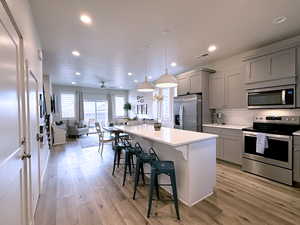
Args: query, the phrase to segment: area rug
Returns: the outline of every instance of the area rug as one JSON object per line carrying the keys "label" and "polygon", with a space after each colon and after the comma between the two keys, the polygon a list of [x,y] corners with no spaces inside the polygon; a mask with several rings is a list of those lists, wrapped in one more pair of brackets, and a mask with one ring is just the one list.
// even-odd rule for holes
{"label": "area rug", "polygon": [[[84,135],[79,138],[78,140],[80,144],[83,149],[92,147],[99,146],[99,144],[98,135],[96,134],[89,134],[88,136]],[[109,140],[110,137],[105,137],[105,140]],[[106,143],[110,144],[111,143],[106,141]]]}

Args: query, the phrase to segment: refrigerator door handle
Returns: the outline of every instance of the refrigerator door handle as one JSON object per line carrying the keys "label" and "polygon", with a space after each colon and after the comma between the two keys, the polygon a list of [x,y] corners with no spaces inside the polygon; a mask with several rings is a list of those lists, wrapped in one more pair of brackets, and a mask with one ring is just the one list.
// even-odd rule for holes
{"label": "refrigerator door handle", "polygon": [[183,129],[184,127],[183,120],[184,112],[184,108],[183,103],[181,106],[180,104],[179,115],[179,120],[180,128]]}

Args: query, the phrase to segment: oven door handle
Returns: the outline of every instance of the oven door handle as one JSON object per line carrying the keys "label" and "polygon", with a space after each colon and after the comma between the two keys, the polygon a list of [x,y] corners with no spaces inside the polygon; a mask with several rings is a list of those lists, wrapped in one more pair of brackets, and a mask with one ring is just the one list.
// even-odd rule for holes
{"label": "oven door handle", "polygon": [[[267,138],[275,140],[290,141],[292,138],[293,137],[285,135],[269,134],[265,134]],[[257,132],[256,134],[256,132],[252,132],[244,131],[243,134],[245,136],[256,137]]]}

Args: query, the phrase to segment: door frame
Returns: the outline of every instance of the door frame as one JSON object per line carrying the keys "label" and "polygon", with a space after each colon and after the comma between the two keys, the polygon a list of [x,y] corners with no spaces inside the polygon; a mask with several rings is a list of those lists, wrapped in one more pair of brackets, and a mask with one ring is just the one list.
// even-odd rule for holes
{"label": "door frame", "polygon": [[[36,105],[37,119],[36,117],[37,123],[37,132],[39,132],[39,83],[37,78],[32,71],[30,67],[29,62],[26,58],[25,61],[25,81],[26,111],[26,117],[27,139],[27,149],[26,154],[31,155],[31,149],[30,140],[32,139],[37,140],[37,136],[31,137],[30,134],[30,128],[31,130],[30,121],[30,116],[29,91],[29,85],[28,87],[30,75],[34,80],[36,85]],[[27,164],[27,177],[28,185],[27,183],[28,193],[28,199],[27,197],[28,202],[27,206],[29,207],[28,210],[30,222],[30,224],[34,224],[34,216],[36,211],[37,205],[33,208],[32,193],[32,180],[31,165],[32,161],[29,161],[31,162]],[[39,198],[39,197],[41,190],[41,176],[40,155],[40,146],[38,142],[37,146],[38,168],[38,196],[37,203]]]}
{"label": "door frame", "polygon": [[18,99],[19,119],[20,121],[19,126],[20,138],[19,142],[20,148],[20,160],[22,160],[22,178],[21,183],[22,187],[20,189],[22,213],[21,217],[22,225],[29,225],[29,215],[27,206],[28,200],[28,188],[27,190],[28,182],[27,178],[28,164],[28,160],[22,159],[26,154],[27,150],[26,123],[27,125],[26,116],[26,111],[25,107],[26,103],[25,98],[25,87],[24,64],[24,40],[21,32],[17,24],[14,19],[12,12],[10,10],[6,0],[0,0],[0,5],[6,13],[9,20],[13,28],[14,29],[10,31],[14,33],[18,39],[18,45],[17,52],[18,56],[16,60],[17,60],[17,87]]}

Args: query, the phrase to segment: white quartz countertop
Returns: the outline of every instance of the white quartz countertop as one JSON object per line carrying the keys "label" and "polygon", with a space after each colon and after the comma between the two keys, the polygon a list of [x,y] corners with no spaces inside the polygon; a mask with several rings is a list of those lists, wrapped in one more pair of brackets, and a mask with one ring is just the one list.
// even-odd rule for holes
{"label": "white quartz countertop", "polygon": [[144,125],[132,126],[117,126],[115,127],[119,129],[126,133],[132,134],[138,136],[151,140],[166,144],[172,146],[179,146],[211,139],[217,138],[219,136],[217,135],[183,130],[171,128],[163,127],[162,126],[160,131],[155,131],[153,125],[149,125],[145,124]]}
{"label": "white quartz countertop", "polygon": [[221,128],[230,129],[234,129],[243,130],[241,129],[246,128],[250,126],[249,124],[249,126],[245,125],[238,125],[224,124],[225,125],[217,124],[203,124],[204,127],[208,127]]}

